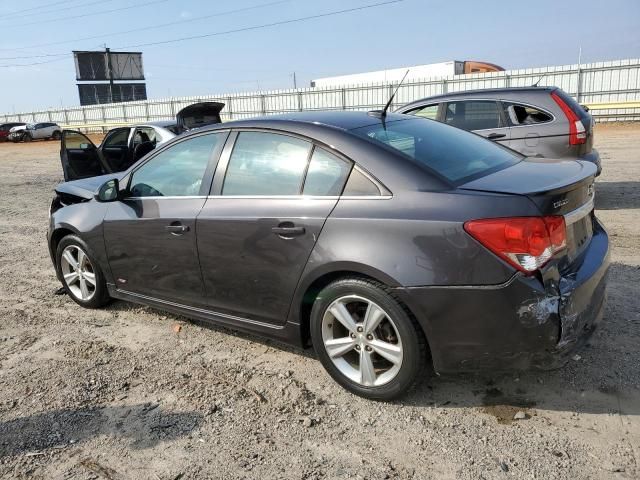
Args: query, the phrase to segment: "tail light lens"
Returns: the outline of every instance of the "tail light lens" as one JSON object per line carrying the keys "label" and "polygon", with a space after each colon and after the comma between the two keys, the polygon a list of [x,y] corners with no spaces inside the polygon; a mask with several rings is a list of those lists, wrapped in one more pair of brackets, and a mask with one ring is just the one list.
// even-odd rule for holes
{"label": "tail light lens", "polygon": [[561,97],[552,91],[551,96],[561,109],[565,115],[569,123],[570,132],[569,141],[570,145],[585,144],[587,137],[587,133],[584,125],[575,112],[565,102]]}
{"label": "tail light lens", "polygon": [[484,219],[469,221],[464,224],[464,229],[473,237],[492,252],[506,261],[522,272],[531,273],[541,268],[558,252],[566,248],[566,226],[563,216],[545,216],[543,217],[517,217]]}

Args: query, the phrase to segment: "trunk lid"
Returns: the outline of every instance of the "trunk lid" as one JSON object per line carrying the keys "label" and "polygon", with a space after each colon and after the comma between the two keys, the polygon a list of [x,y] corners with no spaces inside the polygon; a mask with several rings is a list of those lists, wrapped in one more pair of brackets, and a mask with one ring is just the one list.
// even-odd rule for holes
{"label": "trunk lid", "polygon": [[515,165],[472,181],[459,187],[466,190],[522,195],[528,197],[538,208],[541,215],[562,215],[565,219],[567,231],[567,242],[566,257],[569,263],[573,262],[588,245],[593,233],[594,183],[597,168],[593,163],[570,160],[557,160],[541,158],[528,158]]}
{"label": "trunk lid", "polygon": [[220,113],[226,104],[218,102],[199,102],[188,106],[179,111],[176,116],[177,124],[180,131],[184,131],[209,125],[221,123],[221,118]]}

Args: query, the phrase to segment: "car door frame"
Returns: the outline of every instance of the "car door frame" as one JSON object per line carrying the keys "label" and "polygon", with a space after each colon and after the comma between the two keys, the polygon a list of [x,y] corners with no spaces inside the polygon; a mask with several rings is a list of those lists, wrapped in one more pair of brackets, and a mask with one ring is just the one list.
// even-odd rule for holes
{"label": "car door frame", "polygon": [[[265,318],[261,319],[254,318],[246,312],[230,312],[224,313],[210,304],[207,308],[217,315],[233,319],[233,323],[240,323],[251,324],[269,329],[282,329],[286,327],[291,309],[297,292],[297,287],[301,279],[310,255],[328,218],[340,199],[344,198],[342,193],[352,171],[355,167],[369,177],[352,159],[313,138],[290,131],[270,128],[240,127],[232,129],[220,156],[214,175],[208,199],[222,198],[226,199],[287,200],[301,200],[305,199],[312,200],[335,201],[325,217],[322,226],[317,234],[313,233],[314,245],[311,249],[296,281],[296,285],[290,293],[288,308],[286,314],[280,319],[280,323],[269,321]],[[302,140],[310,144],[306,167],[301,181],[299,193],[294,195],[222,195],[225,178],[238,137],[242,132],[255,132],[282,135]],[[316,195],[302,195],[304,188],[310,163],[316,148],[322,149],[334,155],[351,166],[349,172],[345,177],[343,187],[339,195],[320,196]],[[207,284],[203,274],[203,279],[206,294]],[[201,260],[201,269],[203,269],[203,264]],[[203,211],[207,208],[206,204]]]}
{"label": "car door frame", "polygon": [[[464,129],[463,130],[471,132],[498,143],[504,146],[509,146],[511,134],[511,127],[506,116],[501,100],[494,98],[476,97],[464,97],[460,98],[450,98],[443,101],[441,122],[446,124],[445,121],[447,108],[450,103],[471,102],[492,102],[496,104],[499,118],[499,127],[491,128],[468,130]],[[505,137],[491,138],[480,133],[495,130],[506,129]]]}
{"label": "car door frame", "polygon": [[[229,129],[217,129],[198,132],[198,134],[186,136],[174,142],[169,142],[152,152],[141,161],[135,163],[121,179],[120,194],[122,198],[118,201],[125,204],[129,203],[133,204],[137,202],[142,205],[129,205],[132,209],[140,208],[144,209],[144,203],[152,202],[178,200],[203,200],[200,209],[193,216],[193,230],[195,250],[195,262],[198,266],[198,274],[203,290],[204,286],[198,254],[195,226],[197,217],[206,201],[217,165],[229,139]],[[191,140],[197,137],[215,134],[226,134],[219,145],[210,154],[198,195],[188,196],[154,196],[136,197],[130,195],[132,181],[135,173],[158,155],[182,142]],[[111,263],[111,253],[107,250],[107,260],[117,292],[129,296],[143,298],[161,303],[176,302],[175,298],[166,297],[133,291],[127,288],[127,282],[123,283],[118,279]],[[203,307],[201,303],[191,301],[181,305],[173,304],[183,308],[194,308]]]}
{"label": "car door frame", "polygon": [[[65,181],[70,181],[77,180],[81,178],[89,178],[113,172],[108,163],[104,159],[99,147],[95,145],[88,136],[78,130],[64,129],[61,134],[60,155],[64,177]],[[102,169],[102,171],[95,175],[84,177],[69,179],[67,170],[68,166],[68,158],[69,154],[66,145],[66,137],[68,133],[78,134],[84,137],[88,141],[90,148],[87,150],[91,150],[95,155]],[[66,158],[66,165],[63,156],[63,154]]]}

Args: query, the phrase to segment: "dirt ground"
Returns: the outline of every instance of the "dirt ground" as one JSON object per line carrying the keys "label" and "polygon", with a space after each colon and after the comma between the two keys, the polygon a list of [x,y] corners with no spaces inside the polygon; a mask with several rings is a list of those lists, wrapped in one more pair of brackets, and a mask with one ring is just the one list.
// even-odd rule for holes
{"label": "dirt ground", "polygon": [[[638,479],[640,468],[640,126],[598,126],[595,140],[603,159],[603,173],[597,183],[597,213],[608,228],[613,246],[609,299],[603,323],[587,347],[564,368],[555,372],[425,378],[404,400],[379,404],[356,397],[336,386],[312,354],[219,328],[199,325],[153,309],[117,302],[100,311],[83,310],[65,296],[53,295],[58,285],[49,259],[45,239],[48,209],[54,186],[61,180],[57,143],[0,144],[0,477],[11,479],[144,479],[167,480],[212,478],[301,479],[367,478],[474,479],[528,478],[549,479]],[[525,419],[512,420],[521,411]]]}

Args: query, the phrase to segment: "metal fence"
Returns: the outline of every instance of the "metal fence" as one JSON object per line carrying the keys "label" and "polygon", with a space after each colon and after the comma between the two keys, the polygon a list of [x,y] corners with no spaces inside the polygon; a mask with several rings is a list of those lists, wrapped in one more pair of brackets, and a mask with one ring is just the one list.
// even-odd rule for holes
{"label": "metal fence", "polygon": [[[12,121],[37,122],[56,122],[63,126],[91,130],[100,130],[114,126],[174,118],[177,111],[193,102],[213,100],[224,102],[226,106],[222,113],[223,121],[264,115],[306,110],[369,110],[383,107],[396,86],[395,82],[378,84],[349,85],[335,88],[309,88],[173,98],[135,102],[55,109],[24,113],[0,115],[0,123]],[[488,73],[460,75],[430,79],[412,80],[401,86],[394,100],[392,108],[416,99],[444,93],[473,89],[506,87],[529,86],[537,82],[542,86],[559,86],[577,99],[579,103],[588,105],[597,121],[640,121],[640,58],[617,61],[523,69]]]}

